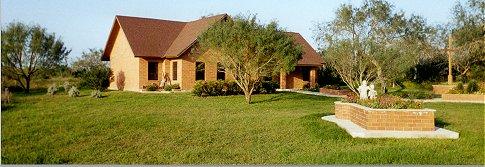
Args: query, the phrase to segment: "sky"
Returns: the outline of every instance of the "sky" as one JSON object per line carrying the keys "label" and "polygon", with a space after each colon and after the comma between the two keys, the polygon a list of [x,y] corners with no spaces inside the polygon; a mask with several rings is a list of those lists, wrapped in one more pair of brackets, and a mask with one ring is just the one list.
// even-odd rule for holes
{"label": "sky", "polygon": [[[19,21],[30,24],[38,24],[46,28],[48,32],[53,32],[60,36],[68,48],[73,49],[69,57],[70,63],[90,48],[99,48],[103,49],[107,40],[115,15],[123,15],[181,21],[190,21],[195,20],[205,15],[226,13],[230,15],[245,14],[256,14],[261,23],[267,23],[273,20],[278,21],[279,25],[289,31],[298,32],[317,50],[317,45],[314,39],[314,27],[318,23],[331,21],[334,17],[334,13],[341,4],[349,4],[358,5],[362,4],[362,0],[125,0],[121,1],[117,0],[1,0],[1,24],[3,28],[13,21]],[[407,15],[414,14],[419,15],[426,19],[429,24],[434,25],[448,22],[451,18],[451,9],[459,0],[387,0],[398,10],[403,10]]]}

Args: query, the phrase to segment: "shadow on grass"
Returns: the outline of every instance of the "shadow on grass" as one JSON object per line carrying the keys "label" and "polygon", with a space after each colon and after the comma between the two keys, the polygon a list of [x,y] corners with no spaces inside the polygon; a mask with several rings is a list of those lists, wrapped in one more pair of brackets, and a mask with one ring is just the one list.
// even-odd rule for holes
{"label": "shadow on grass", "polygon": [[342,140],[351,139],[352,137],[348,134],[344,130],[340,128],[335,124],[321,119],[321,117],[325,116],[332,115],[332,113],[319,113],[317,114],[310,114],[299,118],[299,120],[301,124],[314,139],[321,140]]}
{"label": "shadow on grass", "polygon": [[2,102],[1,107],[1,112],[5,112],[10,110],[11,109],[15,107],[15,105],[13,104],[3,104]]}
{"label": "shadow on grass", "polygon": [[449,125],[451,124],[449,123],[444,121],[443,119],[439,118],[435,118],[435,126],[437,127],[444,128]]}
{"label": "shadow on grass", "polygon": [[297,93],[289,92],[278,92],[273,94],[269,98],[258,100],[259,101],[253,100],[252,104],[265,103],[270,102],[274,102],[284,100],[314,100],[323,101],[333,99],[337,99],[339,98],[321,96],[311,95]]}

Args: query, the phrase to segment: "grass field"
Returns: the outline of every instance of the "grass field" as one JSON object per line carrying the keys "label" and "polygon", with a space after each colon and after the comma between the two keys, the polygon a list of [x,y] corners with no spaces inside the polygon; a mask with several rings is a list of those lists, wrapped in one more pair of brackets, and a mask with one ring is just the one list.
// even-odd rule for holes
{"label": "grass field", "polygon": [[338,99],[290,93],[282,93],[267,95],[257,95],[253,98],[255,103],[250,105],[245,104],[243,96],[212,97],[200,98],[187,93],[167,94],[144,94],[132,92],[106,92],[106,97],[99,99],[90,98],[87,91],[83,91],[83,97],[71,98],[66,95],[47,96],[42,93],[28,96],[15,94],[15,104],[2,109],[1,124],[1,162],[5,164],[16,163],[29,163],[132,164],[484,164],[484,104],[436,103],[425,104],[425,107],[436,109],[437,125],[461,133],[458,140],[441,139],[353,139],[342,129],[332,123],[321,120],[321,116],[333,114],[333,102]]}

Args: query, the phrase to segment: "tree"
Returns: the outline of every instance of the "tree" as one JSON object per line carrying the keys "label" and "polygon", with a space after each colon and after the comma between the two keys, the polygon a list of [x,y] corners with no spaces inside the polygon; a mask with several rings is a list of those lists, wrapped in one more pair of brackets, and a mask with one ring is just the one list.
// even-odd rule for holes
{"label": "tree", "polygon": [[78,58],[73,64],[73,68],[81,79],[81,85],[84,85],[92,89],[102,91],[106,90],[109,86],[113,75],[111,70],[106,63],[102,62],[101,58],[103,51],[100,49],[89,49],[89,52],[83,52],[81,58]]}
{"label": "tree", "polygon": [[266,25],[262,25],[258,23],[255,16],[237,16],[232,19],[216,23],[210,28],[198,37],[198,42],[197,53],[204,53],[208,52],[212,54],[213,61],[220,63],[228,73],[232,75],[239,87],[243,90],[247,104],[251,103],[251,96],[255,87],[264,76],[273,76],[277,75],[281,72],[288,72],[292,71],[300,58],[302,54],[301,46],[297,45],[293,42],[293,38],[289,36],[280,28],[276,22],[272,22]]}
{"label": "tree", "polygon": [[90,48],[88,51],[89,52],[83,52],[81,56],[81,58],[79,58],[73,63],[72,68],[75,72],[76,71],[80,72],[85,71],[93,67],[100,66],[106,66],[106,63],[100,60],[103,53],[103,50],[101,49]]}
{"label": "tree", "polygon": [[454,49],[453,54],[453,64],[455,68],[459,73],[459,76],[465,78],[470,75],[470,72],[474,66],[480,66],[483,68],[485,65],[485,1],[475,0],[468,0],[465,6],[458,2],[454,7],[452,11],[453,16],[453,20],[451,24],[451,36],[452,40],[451,47]]}
{"label": "tree", "polygon": [[17,81],[18,85],[23,88],[27,94],[30,90],[30,83],[33,77],[42,69],[49,69],[58,67],[63,64],[71,51],[66,48],[63,41],[53,33],[48,33],[45,28],[43,28],[38,25],[29,25],[19,22],[11,22],[5,29],[1,31],[1,43],[2,41],[1,50],[2,48],[1,56],[2,74]]}
{"label": "tree", "polygon": [[418,62],[419,58],[431,53],[432,48],[429,43],[429,36],[432,32],[432,28],[428,27],[425,22],[420,16],[411,15],[408,19],[402,11],[398,12],[393,12],[393,6],[387,2],[380,0],[369,0],[359,7],[354,7],[351,5],[343,5],[337,10],[335,20],[317,25],[316,32],[316,39],[324,53],[323,57],[326,62],[336,70],[352,91],[358,93],[356,89],[360,83],[364,80],[370,81],[377,80],[381,86],[383,92],[386,92],[386,84],[405,77],[406,72]]}

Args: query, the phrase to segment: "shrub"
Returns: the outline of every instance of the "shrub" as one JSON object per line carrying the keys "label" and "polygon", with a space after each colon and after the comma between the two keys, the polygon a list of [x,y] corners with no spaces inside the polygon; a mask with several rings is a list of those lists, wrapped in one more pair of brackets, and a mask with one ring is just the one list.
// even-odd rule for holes
{"label": "shrub", "polygon": [[480,90],[478,89],[480,89],[478,84],[476,80],[473,79],[469,81],[467,86],[466,88],[466,92],[472,94],[470,93],[474,93],[476,92]]}
{"label": "shrub", "polygon": [[396,96],[388,95],[383,95],[373,99],[368,99],[362,100],[360,99],[356,96],[349,96],[342,101],[350,103],[356,103],[367,107],[381,109],[418,109],[422,108],[422,103],[411,100],[405,100]]}
{"label": "shrub", "polygon": [[79,97],[80,95],[80,91],[76,88],[78,87],[73,86],[69,89],[68,94],[70,97]]}
{"label": "shrub", "polygon": [[[275,93],[277,88],[279,88],[279,84],[277,82],[273,81],[262,81],[258,83],[255,88],[255,93],[258,94],[258,93],[263,94],[268,94]],[[236,85],[237,87],[237,84]]]}
{"label": "shrub", "polygon": [[116,85],[118,89],[118,90],[122,91],[124,90],[125,82],[125,75],[123,71],[119,71],[116,77]]}
{"label": "shrub", "polygon": [[310,83],[305,83],[303,87],[303,90],[315,92],[319,92],[319,86],[320,85],[316,84],[312,86],[311,87]]}
{"label": "shrub", "polygon": [[56,84],[55,83],[51,85],[50,85],[47,90],[47,94],[50,95],[55,95],[58,90],[58,88]]}
{"label": "shrub", "polygon": [[96,98],[101,98],[102,96],[102,92],[99,90],[93,90],[91,93],[91,97]]}
{"label": "shrub", "polygon": [[479,93],[484,94],[485,94],[485,82],[481,82],[480,84],[480,88]]}
{"label": "shrub", "polygon": [[402,98],[417,99],[429,99],[433,98],[433,94],[431,92],[425,91],[408,91],[401,90],[397,91],[388,93],[391,95],[397,96]]}
{"label": "shrub", "polygon": [[454,94],[460,94],[464,93],[464,87],[462,82],[458,82],[456,86],[451,90],[447,93]]}
{"label": "shrub", "polygon": [[170,85],[166,85],[163,87],[164,91],[172,91],[174,89],[180,89],[180,88],[179,84],[172,84]]}
{"label": "shrub", "polygon": [[86,86],[89,88],[96,90],[102,91],[106,90],[109,86],[111,81],[112,73],[111,69],[109,67],[105,66],[97,66],[93,67],[88,69],[90,70],[87,70],[80,74],[81,76],[81,85]]}
{"label": "shrub", "polygon": [[67,81],[65,82],[64,83],[62,86],[65,92],[71,91],[70,90],[72,86],[70,82]]}
{"label": "shrub", "polygon": [[151,84],[146,86],[145,86],[147,91],[155,91],[159,89],[159,86],[154,83]]}
{"label": "shrub", "polygon": [[[243,94],[243,90],[239,87],[235,81],[229,81],[219,80],[217,81],[197,81],[192,92],[194,95],[199,96],[215,96],[234,95]],[[255,87],[255,92],[257,92],[256,89],[260,89],[264,92],[270,92],[272,91],[267,89],[272,86],[268,85],[265,85],[258,88]],[[264,88],[261,87],[266,87]]]}

